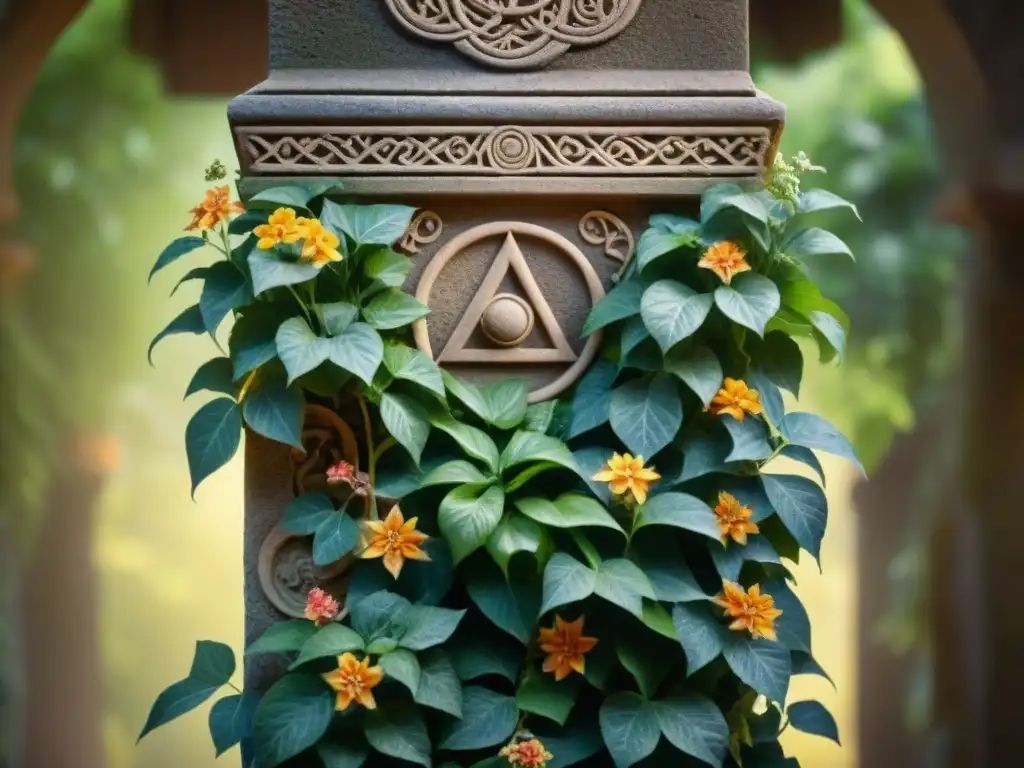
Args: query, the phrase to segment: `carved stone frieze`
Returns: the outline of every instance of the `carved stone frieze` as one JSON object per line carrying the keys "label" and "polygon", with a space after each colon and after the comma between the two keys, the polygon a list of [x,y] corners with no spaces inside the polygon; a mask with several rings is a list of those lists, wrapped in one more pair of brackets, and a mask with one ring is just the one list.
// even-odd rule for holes
{"label": "carved stone frieze", "polygon": [[619,217],[606,211],[594,210],[584,214],[577,225],[581,238],[590,244],[603,247],[605,255],[620,262],[622,266],[612,279],[617,282],[635,253],[635,238],[629,226]]}
{"label": "carved stone frieze", "polygon": [[484,64],[501,69],[525,69],[543,67],[575,46],[591,46],[607,41],[623,31],[640,8],[642,0],[385,0],[386,5],[402,26],[420,38],[432,41],[453,43],[460,52]]}
{"label": "carved stone frieze", "polygon": [[771,143],[771,129],[757,126],[615,127],[569,126],[456,126],[425,127],[407,126],[310,127],[240,126],[236,130],[247,174],[436,175],[668,176],[721,177],[756,175],[763,171]]}

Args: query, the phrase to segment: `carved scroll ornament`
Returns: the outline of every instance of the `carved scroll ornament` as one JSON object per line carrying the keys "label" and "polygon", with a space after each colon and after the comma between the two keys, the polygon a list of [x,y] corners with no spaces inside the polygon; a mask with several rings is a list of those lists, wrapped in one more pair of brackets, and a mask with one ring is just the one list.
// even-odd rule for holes
{"label": "carved scroll ornament", "polygon": [[435,174],[481,175],[692,176],[708,177],[747,176],[762,173],[771,141],[771,129],[757,126],[620,127],[538,126],[462,126],[439,127],[383,126],[312,128],[266,126],[237,128],[239,143],[246,152],[248,173],[333,173],[378,175]]}
{"label": "carved scroll ornament", "polygon": [[544,66],[574,47],[594,45],[605,42],[623,31],[639,10],[642,0],[384,0],[394,16],[409,32],[427,40],[453,43],[460,52],[484,64],[503,69],[526,69]]}
{"label": "carved scroll ornament", "polygon": [[577,225],[581,238],[589,244],[603,247],[606,256],[620,262],[622,266],[611,279],[615,282],[619,281],[635,252],[635,238],[629,226],[619,217],[606,211],[594,210],[584,214]]}

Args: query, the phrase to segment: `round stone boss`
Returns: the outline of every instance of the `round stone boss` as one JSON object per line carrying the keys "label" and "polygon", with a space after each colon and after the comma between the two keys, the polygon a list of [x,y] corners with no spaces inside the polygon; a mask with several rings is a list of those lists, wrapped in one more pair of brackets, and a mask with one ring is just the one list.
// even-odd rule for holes
{"label": "round stone boss", "polygon": [[[414,339],[419,349],[443,366],[447,363],[505,365],[514,370],[517,365],[542,364],[563,364],[567,366],[555,379],[531,391],[528,398],[531,403],[541,402],[555,397],[573,385],[588,368],[599,350],[602,335],[599,331],[590,336],[578,356],[571,348],[540,287],[536,282],[523,256],[520,241],[539,240],[549,245],[580,272],[592,307],[605,296],[605,292],[598,274],[578,247],[559,233],[538,225],[519,221],[499,221],[476,226],[460,234],[441,247],[424,270],[417,285],[416,299],[430,307],[432,289],[443,270],[463,252],[478,242],[504,235],[504,242],[475,294],[439,354],[434,352],[428,330],[428,317],[413,324]],[[517,346],[528,338],[536,326],[543,329],[552,342],[552,348],[522,348]],[[490,350],[469,349],[465,344],[477,328],[497,348]],[[513,273],[524,289],[525,297],[497,290],[508,273]]]}

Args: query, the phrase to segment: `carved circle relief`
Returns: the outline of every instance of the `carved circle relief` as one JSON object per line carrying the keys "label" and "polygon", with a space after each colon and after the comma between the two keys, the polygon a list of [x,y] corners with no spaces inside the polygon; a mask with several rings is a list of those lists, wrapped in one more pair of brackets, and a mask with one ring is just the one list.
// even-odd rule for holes
{"label": "carved circle relief", "polygon": [[418,37],[435,42],[450,42],[463,54],[485,64],[502,69],[526,69],[544,66],[574,47],[600,44],[621,33],[632,20],[640,7],[642,0],[385,0],[387,7],[402,26]]}
{"label": "carved circle relief", "polygon": [[[433,287],[442,272],[453,260],[482,241],[504,236],[503,242],[472,299],[439,353],[433,350],[426,317],[413,325],[415,343],[422,351],[443,366],[447,363],[513,366],[534,364],[567,366],[554,380],[530,392],[530,402],[539,402],[555,397],[573,384],[586,370],[596,355],[601,342],[601,332],[590,336],[579,354],[574,351],[524,257],[522,246],[532,240],[539,240],[572,265],[580,274],[592,307],[605,295],[598,273],[576,245],[558,233],[538,225],[517,221],[503,221],[476,226],[455,237],[438,251],[424,271],[417,286],[416,299],[430,307]],[[548,347],[520,346],[536,327],[541,328],[550,342]],[[523,289],[524,296],[498,291],[502,282],[510,273]],[[498,348],[482,349],[472,347],[471,338],[477,329]]]}

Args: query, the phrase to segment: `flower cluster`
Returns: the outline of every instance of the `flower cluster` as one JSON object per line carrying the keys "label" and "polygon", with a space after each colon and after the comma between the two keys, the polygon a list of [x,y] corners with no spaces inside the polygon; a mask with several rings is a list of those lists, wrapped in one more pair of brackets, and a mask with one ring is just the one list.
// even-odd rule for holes
{"label": "flower cluster", "polygon": [[708,248],[698,263],[698,267],[711,270],[727,285],[731,284],[732,279],[738,274],[751,270],[751,266],[746,261],[746,252],[738,243],[731,241],[721,241]]}
{"label": "flower cluster", "polygon": [[561,616],[556,616],[555,626],[551,628],[540,628],[539,633],[540,650],[547,654],[542,667],[544,672],[553,673],[557,681],[563,680],[573,672],[583,674],[585,670],[584,655],[595,647],[598,642],[597,638],[582,636],[585,617],[581,616],[573,622],[565,622]]}
{"label": "flower cluster", "polygon": [[642,504],[646,501],[649,490],[650,483],[660,480],[661,476],[651,468],[644,467],[644,460],[642,456],[635,457],[628,453],[621,455],[615,452],[604,467],[591,478],[596,482],[608,482],[611,493],[616,496]]}
{"label": "flower cluster", "polygon": [[342,257],[338,250],[340,238],[322,225],[319,219],[302,217],[298,217],[292,208],[278,208],[269,217],[267,223],[258,226],[252,231],[258,238],[257,247],[263,250],[270,250],[281,244],[288,245],[302,242],[299,258],[320,268],[330,262],[340,261]]}
{"label": "flower cluster", "polygon": [[306,618],[320,626],[326,625],[335,619],[340,614],[340,607],[338,603],[330,594],[319,588],[312,588],[308,594],[304,614]]}
{"label": "flower cluster", "polygon": [[548,751],[540,740],[532,737],[521,740],[514,740],[499,751],[499,756],[507,759],[509,764],[518,768],[546,768],[547,762],[554,759],[554,755]]}
{"label": "flower cluster", "polygon": [[384,521],[369,521],[365,523],[366,531],[364,538],[365,547],[360,555],[363,559],[383,558],[384,567],[397,581],[406,559],[429,561],[429,556],[418,546],[430,537],[416,530],[418,520],[414,517],[406,521],[398,505],[394,505]]}
{"label": "flower cluster", "polygon": [[759,534],[759,527],[751,520],[753,513],[751,508],[742,504],[735,496],[723,491],[719,493],[718,502],[714,509],[718,524],[722,534],[723,544],[731,538],[736,544],[747,545],[747,534]]}
{"label": "flower cluster", "polygon": [[344,711],[354,702],[367,709],[376,709],[376,701],[371,690],[380,683],[384,676],[383,669],[379,666],[370,666],[370,657],[364,657],[361,661],[348,651],[337,658],[338,668],[322,675],[323,680],[336,692],[336,711]]}
{"label": "flower cluster", "polygon": [[744,381],[726,377],[722,387],[712,400],[708,409],[713,415],[729,415],[741,423],[747,415],[760,415],[764,412],[758,391],[749,388]]}

